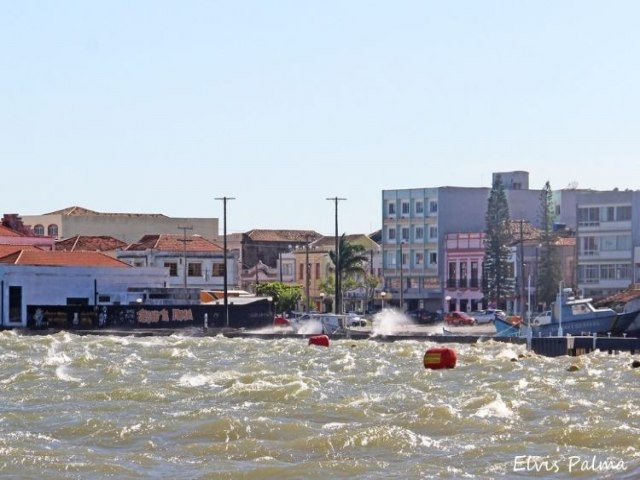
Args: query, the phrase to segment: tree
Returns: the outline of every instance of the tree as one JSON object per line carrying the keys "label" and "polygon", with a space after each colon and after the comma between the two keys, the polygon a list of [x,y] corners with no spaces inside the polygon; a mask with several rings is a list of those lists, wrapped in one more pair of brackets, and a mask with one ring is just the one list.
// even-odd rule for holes
{"label": "tree", "polygon": [[[329,252],[330,258],[338,272],[338,277],[340,296],[343,296],[345,289],[345,280],[351,279],[355,279],[365,274],[364,266],[368,259],[365,253],[365,249],[362,245],[350,243],[347,239],[344,233],[339,240],[338,249],[339,254],[338,259],[338,265],[336,265],[336,256],[334,251]],[[348,289],[354,288],[352,282],[347,282]],[[336,299],[336,305],[338,309],[341,303],[340,299]]]}
{"label": "tree", "polygon": [[536,290],[537,302],[549,305],[555,298],[557,291],[557,287],[561,279],[561,264],[559,248],[557,244],[557,235],[553,228],[554,218],[554,204],[552,196],[552,191],[548,180],[540,193],[540,254],[537,267]]}
{"label": "tree", "polygon": [[268,296],[273,298],[274,305],[276,313],[295,310],[297,304],[302,297],[301,287],[298,285],[290,285],[280,282],[269,282],[265,283],[261,283],[256,286],[256,295],[263,296]]}
{"label": "tree", "polygon": [[505,298],[514,294],[514,285],[509,245],[512,240],[509,227],[509,210],[505,192],[500,175],[496,175],[489,197],[486,218],[485,261],[483,271],[483,287],[486,297],[499,308],[504,308]]}

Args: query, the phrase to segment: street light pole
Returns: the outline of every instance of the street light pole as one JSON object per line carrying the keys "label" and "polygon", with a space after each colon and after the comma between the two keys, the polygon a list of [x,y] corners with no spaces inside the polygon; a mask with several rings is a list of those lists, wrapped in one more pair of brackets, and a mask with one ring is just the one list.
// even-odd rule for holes
{"label": "street light pole", "polygon": [[179,226],[176,228],[183,230],[184,237],[182,241],[183,243],[183,284],[185,291],[187,287],[187,270],[186,249],[186,245],[189,240],[187,240],[186,235],[187,230],[193,230],[193,226],[185,227]]}
{"label": "street light pole", "polygon": [[557,304],[558,302],[558,319],[559,321],[558,336],[561,337],[563,336],[562,321],[562,293],[563,281],[559,281],[559,290]]}
{"label": "street light pole", "polygon": [[227,262],[228,264],[227,255],[227,200],[233,200],[236,198],[226,197],[218,197],[214,199],[223,201],[223,246],[224,262],[223,266],[224,278],[223,288],[224,300],[225,322],[226,327],[229,327],[228,295],[228,273]]}
{"label": "street light pole", "polygon": [[310,275],[309,252],[309,241],[311,237],[307,236],[305,246],[305,275],[306,297],[306,312],[308,313],[310,310]]}
{"label": "street light pole", "polygon": [[404,299],[403,268],[403,241],[401,241],[400,244],[400,301],[400,308],[401,312],[404,312]]}
{"label": "street light pole", "polygon": [[334,306],[336,314],[340,313],[341,302],[340,301],[340,287],[341,289],[340,280],[340,267],[339,248],[338,225],[338,202],[347,199],[336,197],[331,198],[325,198],[327,200],[335,202],[335,259],[336,263],[335,268],[335,306]]}

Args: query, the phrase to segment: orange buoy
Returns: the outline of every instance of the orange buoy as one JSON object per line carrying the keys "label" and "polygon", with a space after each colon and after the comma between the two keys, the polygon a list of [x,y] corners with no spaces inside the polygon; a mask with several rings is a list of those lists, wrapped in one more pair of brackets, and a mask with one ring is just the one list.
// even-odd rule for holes
{"label": "orange buoy", "polygon": [[424,359],[424,367],[431,369],[454,368],[456,364],[457,358],[455,351],[450,348],[430,348],[425,352]]}
{"label": "orange buoy", "polygon": [[329,347],[329,337],[326,335],[316,335],[309,337],[309,341],[308,344],[311,345],[317,345],[322,346]]}

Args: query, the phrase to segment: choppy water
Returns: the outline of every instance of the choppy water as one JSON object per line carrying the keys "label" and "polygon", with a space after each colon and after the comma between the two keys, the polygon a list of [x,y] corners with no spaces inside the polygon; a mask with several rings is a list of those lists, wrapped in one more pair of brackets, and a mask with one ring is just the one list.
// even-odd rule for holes
{"label": "choppy water", "polygon": [[[108,337],[71,335],[31,336],[2,333],[0,337],[0,392],[0,478],[128,478],[217,479],[456,478],[636,478],[640,476],[640,412],[638,405],[640,369],[631,369],[632,355],[594,354],[577,358],[547,358],[526,354],[524,347],[491,342],[474,345],[454,345],[459,361],[454,370],[434,371],[423,369],[424,351],[435,344],[425,341],[380,342],[369,340],[334,340],[329,348],[309,346],[306,339],[257,340],[219,337]],[[577,372],[566,371],[573,364],[580,366]]]}

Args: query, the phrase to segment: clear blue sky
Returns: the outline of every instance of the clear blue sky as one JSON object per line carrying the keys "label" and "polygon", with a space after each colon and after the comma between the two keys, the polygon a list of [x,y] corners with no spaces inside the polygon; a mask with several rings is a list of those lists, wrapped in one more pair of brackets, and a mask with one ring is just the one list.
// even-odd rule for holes
{"label": "clear blue sky", "polygon": [[640,1],[490,1],[138,1],[0,1],[0,160],[2,164],[2,213],[38,214],[74,205],[106,212],[162,213],[180,217],[222,217],[221,195],[237,198],[228,204],[228,232],[261,228],[311,229],[333,235],[334,206],[326,197],[346,197],[339,207],[340,233],[370,233],[381,226],[381,190],[441,186],[489,186],[493,171],[528,170],[532,188],[540,188],[548,179],[555,190],[576,182],[583,189],[639,188],[640,166]]}

